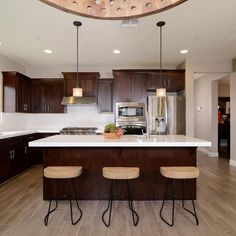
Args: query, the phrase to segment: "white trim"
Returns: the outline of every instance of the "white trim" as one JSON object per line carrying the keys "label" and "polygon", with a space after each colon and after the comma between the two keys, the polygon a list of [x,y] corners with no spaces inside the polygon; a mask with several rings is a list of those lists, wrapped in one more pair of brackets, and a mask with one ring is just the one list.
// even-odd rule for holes
{"label": "white trim", "polygon": [[208,149],[199,147],[197,149],[198,151],[203,153],[209,156],[210,157],[219,157],[219,153],[217,152],[210,152]]}
{"label": "white trim", "polygon": [[229,162],[231,166],[235,166],[236,168],[236,161],[234,160],[230,160],[230,162]]}

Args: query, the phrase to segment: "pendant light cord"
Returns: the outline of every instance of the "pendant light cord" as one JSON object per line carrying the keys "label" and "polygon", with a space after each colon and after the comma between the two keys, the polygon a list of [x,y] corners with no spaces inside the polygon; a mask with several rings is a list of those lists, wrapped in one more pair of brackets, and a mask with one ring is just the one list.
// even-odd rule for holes
{"label": "pendant light cord", "polygon": [[161,85],[163,89],[164,87],[164,82],[162,72],[162,28],[165,24],[165,22],[163,21],[161,21],[156,24],[159,28],[160,26],[160,73]]}
{"label": "pendant light cord", "polygon": [[78,77],[78,26],[76,26],[77,28],[77,78],[76,76],[77,80],[77,89],[79,87],[78,82],[79,78]]}
{"label": "pendant light cord", "polygon": [[74,21],[73,23],[74,27],[75,25],[77,29],[77,77],[76,75],[77,83],[77,89],[79,86],[79,82],[78,67],[78,53],[79,49],[78,44],[78,26],[79,28],[82,24],[82,23],[78,21]]}
{"label": "pendant light cord", "polygon": [[161,84],[162,88],[164,88],[164,86],[162,74],[162,25],[160,28],[160,70]]}

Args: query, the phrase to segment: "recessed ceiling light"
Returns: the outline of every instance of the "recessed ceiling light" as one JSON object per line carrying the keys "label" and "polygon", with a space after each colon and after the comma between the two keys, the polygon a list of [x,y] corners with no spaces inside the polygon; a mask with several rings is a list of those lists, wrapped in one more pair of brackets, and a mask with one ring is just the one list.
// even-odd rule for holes
{"label": "recessed ceiling light", "polygon": [[112,53],[116,54],[120,54],[120,50],[116,49],[112,51],[114,52]]}
{"label": "recessed ceiling light", "polygon": [[52,52],[53,51],[49,49],[45,49],[44,52],[48,54],[51,54]]}
{"label": "recessed ceiling light", "polygon": [[184,49],[180,51],[181,54],[185,54],[188,53],[188,50]]}
{"label": "recessed ceiling light", "polygon": [[0,42],[0,46],[2,43],[3,42]]}

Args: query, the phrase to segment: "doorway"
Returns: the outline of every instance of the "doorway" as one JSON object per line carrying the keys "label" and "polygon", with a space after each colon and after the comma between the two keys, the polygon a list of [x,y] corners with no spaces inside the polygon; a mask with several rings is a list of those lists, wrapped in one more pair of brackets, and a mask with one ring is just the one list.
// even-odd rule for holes
{"label": "doorway", "polygon": [[229,77],[225,77],[227,78],[220,79],[218,82],[218,149],[219,157],[221,158],[230,159],[230,81]]}

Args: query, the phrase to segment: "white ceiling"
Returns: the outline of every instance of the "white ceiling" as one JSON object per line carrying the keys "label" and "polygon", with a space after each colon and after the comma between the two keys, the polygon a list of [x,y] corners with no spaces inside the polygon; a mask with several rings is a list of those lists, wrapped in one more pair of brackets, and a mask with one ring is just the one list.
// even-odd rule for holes
{"label": "white ceiling", "polygon": [[[158,14],[141,18],[139,20],[139,24],[137,28],[122,28],[120,19],[111,21],[91,19],[69,14],[49,6],[37,0],[0,0],[0,43],[0,53],[26,67],[35,66],[73,66],[76,62],[76,29],[72,21],[77,20],[81,21],[83,25],[79,30],[79,62],[80,66],[87,66],[91,67],[96,66],[127,67],[155,67],[159,68],[159,28],[156,27],[156,22],[162,20],[166,21],[166,25],[163,29],[163,59],[164,67],[174,67],[183,61],[186,57],[195,58],[203,58],[215,60],[230,60],[236,57],[236,0],[190,0],[174,8]],[[188,49],[190,53],[186,56],[179,53],[180,49]],[[48,55],[43,52],[47,48],[54,50],[52,54]],[[115,49],[121,50],[121,54],[115,55],[111,52]]]}

